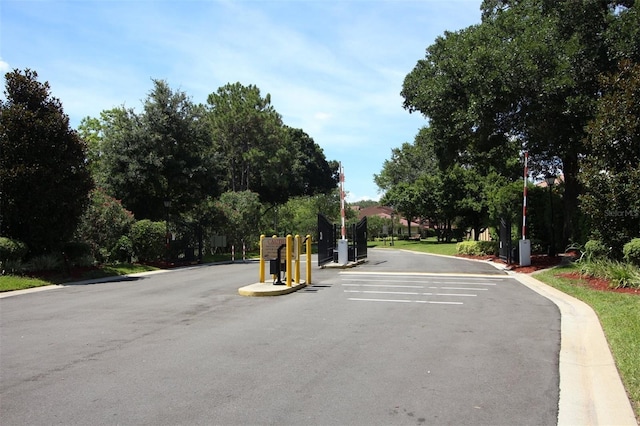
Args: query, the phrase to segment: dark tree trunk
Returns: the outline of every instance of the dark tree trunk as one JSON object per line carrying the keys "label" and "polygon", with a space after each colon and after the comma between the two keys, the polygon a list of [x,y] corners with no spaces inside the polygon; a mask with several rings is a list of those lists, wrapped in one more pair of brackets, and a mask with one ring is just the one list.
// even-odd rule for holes
{"label": "dark tree trunk", "polygon": [[566,247],[571,240],[575,239],[576,233],[575,224],[577,215],[578,197],[580,190],[580,185],[577,178],[579,167],[578,160],[578,156],[576,152],[568,154],[562,158],[563,164],[564,182],[565,186],[563,200],[563,217],[562,240],[562,247]]}

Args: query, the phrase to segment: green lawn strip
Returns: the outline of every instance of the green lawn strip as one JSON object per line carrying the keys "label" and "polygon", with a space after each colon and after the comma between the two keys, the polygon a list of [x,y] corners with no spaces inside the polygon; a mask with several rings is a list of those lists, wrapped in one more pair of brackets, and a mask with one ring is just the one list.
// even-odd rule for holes
{"label": "green lawn strip", "polygon": [[438,242],[434,239],[429,239],[418,241],[410,240],[394,240],[394,245],[390,247],[390,241],[378,241],[368,242],[368,247],[403,249],[416,251],[431,254],[450,255],[452,256],[456,254],[456,243],[442,243]]}
{"label": "green lawn strip", "polygon": [[535,278],[553,287],[586,303],[592,307],[598,316],[622,379],[631,401],[637,418],[640,418],[640,364],[638,356],[640,352],[640,296],[638,295],[599,291],[590,288],[575,280],[557,275],[564,272],[574,272],[578,270],[574,264],[567,267],[557,268],[534,274]]}
{"label": "green lawn strip", "polygon": [[20,290],[50,285],[53,283],[39,279],[8,275],[4,275],[0,277],[0,292],[3,292],[16,290]]}
{"label": "green lawn strip", "polygon": [[78,275],[72,277],[62,274],[53,274],[45,278],[35,278],[23,276],[6,275],[0,276],[0,292],[19,290],[49,285],[59,284],[63,284],[67,282],[88,280],[114,276],[119,276],[159,269],[151,266],[136,264],[117,264],[115,265],[104,265],[96,269],[88,270]]}

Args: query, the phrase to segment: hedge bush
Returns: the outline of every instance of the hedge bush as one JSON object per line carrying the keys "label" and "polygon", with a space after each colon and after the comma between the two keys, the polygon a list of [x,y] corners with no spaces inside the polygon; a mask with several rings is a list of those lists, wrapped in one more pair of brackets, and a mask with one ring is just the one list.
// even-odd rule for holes
{"label": "hedge bush", "polygon": [[131,228],[130,235],[131,242],[134,256],[141,262],[157,261],[162,258],[165,251],[166,226],[165,222],[153,222],[147,219],[133,223]]}
{"label": "hedge bush", "polygon": [[457,254],[464,255],[483,256],[492,255],[496,255],[498,252],[498,241],[465,241],[457,244],[456,249]]}
{"label": "hedge bush", "polygon": [[633,264],[640,267],[640,238],[634,238],[629,242],[624,245],[623,249],[623,253],[625,261]]}
{"label": "hedge bush", "polygon": [[3,263],[7,261],[19,261],[27,254],[28,250],[27,246],[23,242],[16,240],[11,239],[4,237],[0,237],[0,263]]}
{"label": "hedge bush", "polygon": [[132,213],[124,208],[120,201],[110,196],[102,188],[95,188],[90,195],[90,203],[83,216],[76,232],[75,239],[87,242],[90,246],[94,257],[100,262],[110,261],[112,257],[117,256],[112,250],[117,244],[120,237],[128,234],[132,225],[135,221]]}
{"label": "hedge bush", "polygon": [[134,253],[132,240],[127,236],[123,236],[119,238],[116,244],[112,249],[111,252],[114,260],[118,262],[124,262],[131,263],[132,258]]}
{"label": "hedge bush", "polygon": [[604,259],[608,257],[610,250],[599,240],[590,240],[585,243],[585,257],[587,261],[593,261],[599,259]]}

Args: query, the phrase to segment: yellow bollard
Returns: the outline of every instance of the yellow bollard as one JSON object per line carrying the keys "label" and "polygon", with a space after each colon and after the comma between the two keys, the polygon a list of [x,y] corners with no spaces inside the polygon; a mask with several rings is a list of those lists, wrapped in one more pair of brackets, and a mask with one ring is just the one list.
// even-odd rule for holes
{"label": "yellow bollard", "polygon": [[289,233],[286,237],[286,283],[287,287],[291,287],[292,281],[292,275],[291,270],[292,266],[291,262],[293,246],[293,237]]}
{"label": "yellow bollard", "polygon": [[294,282],[297,284],[301,283],[300,282],[300,265],[301,257],[300,259],[301,249],[301,239],[300,235],[295,235],[295,242],[294,246],[295,254],[295,271]]}
{"label": "yellow bollard", "polygon": [[265,264],[263,252],[263,241],[265,237],[265,235],[260,235],[260,246],[259,273],[259,282],[264,284],[265,280]]}
{"label": "yellow bollard", "polygon": [[311,267],[312,259],[311,261],[312,253],[312,247],[311,249],[312,244],[312,240],[311,235],[307,235],[306,238],[306,285],[311,285]]}
{"label": "yellow bollard", "polygon": [[[278,277],[274,274],[272,274],[272,279],[274,283]],[[277,238],[277,235],[274,234],[272,237],[273,238]]]}

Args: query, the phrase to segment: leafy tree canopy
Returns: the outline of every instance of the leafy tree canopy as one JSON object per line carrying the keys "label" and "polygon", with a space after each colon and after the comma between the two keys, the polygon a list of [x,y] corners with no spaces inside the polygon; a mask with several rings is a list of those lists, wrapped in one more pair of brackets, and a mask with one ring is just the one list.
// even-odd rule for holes
{"label": "leafy tree canopy", "polygon": [[258,193],[261,201],[270,204],[284,204],[290,197],[330,192],[337,184],[337,164],[326,160],[321,149],[304,130],[291,128],[283,124],[281,117],[272,105],[270,95],[262,97],[258,88],[253,85],[245,86],[239,83],[225,85],[208,96],[208,115],[214,151],[219,155],[219,160],[226,165],[221,184],[224,191],[252,191]]}
{"label": "leafy tree canopy", "polygon": [[49,252],[60,248],[62,244],[70,239],[88,202],[87,196],[93,185],[86,161],[86,145],[74,130],[69,127],[69,117],[65,115],[60,101],[51,96],[49,84],[39,82],[37,73],[28,69],[24,71],[15,70],[5,75],[6,83],[5,95],[7,101],[0,101],[0,235],[23,241],[28,245],[32,254]]}
{"label": "leafy tree canopy", "polygon": [[410,112],[419,111],[428,118],[434,139],[435,152],[443,170],[457,163],[465,167],[473,166],[482,173],[496,172],[513,180],[519,177],[518,153],[522,148],[530,152],[530,168],[536,171],[562,171],[564,175],[564,204],[565,220],[563,232],[565,242],[575,234],[574,222],[580,188],[577,178],[579,157],[589,154],[589,147],[584,145],[586,124],[594,117],[600,90],[599,75],[611,71],[621,57],[636,58],[638,50],[638,2],[606,0],[583,1],[519,0],[485,0],[482,5],[482,23],[454,33],[448,32],[427,49],[426,55],[405,78],[402,93],[405,99],[405,106]]}
{"label": "leafy tree canopy", "polygon": [[640,235],[640,65],[625,61],[620,66],[619,71],[603,77],[602,81],[605,92],[598,102],[598,109],[595,119],[589,124],[586,142],[592,153],[582,159],[580,178],[584,186],[584,192],[581,197],[582,208],[591,219],[597,237],[613,249],[614,254],[621,256],[623,244]]}
{"label": "leafy tree canopy", "polygon": [[[153,80],[154,86],[144,103],[143,113],[137,115],[132,109],[116,108],[102,113],[100,126],[94,124],[93,129],[103,133],[100,156],[99,178],[111,195],[122,200],[123,205],[134,213],[137,219],[162,220],[166,215],[165,201],[170,202],[170,213],[175,216],[189,213],[204,197],[218,194],[216,182],[218,172],[210,147],[210,140],[204,118],[204,109],[192,103],[185,93],[171,90],[165,81]],[[88,128],[91,123],[86,122]]]}

